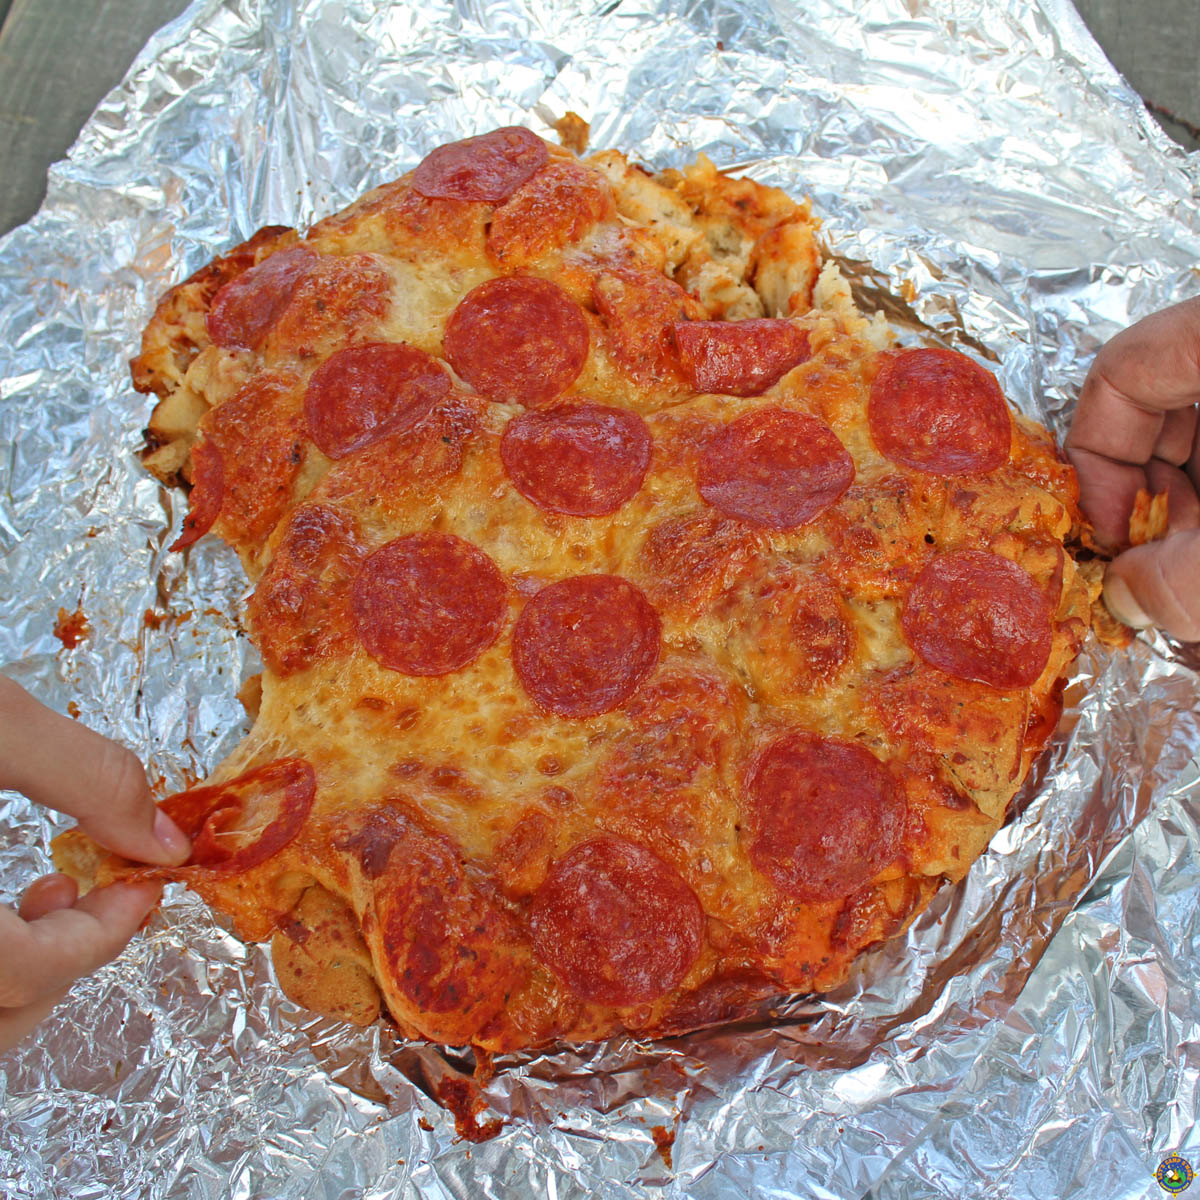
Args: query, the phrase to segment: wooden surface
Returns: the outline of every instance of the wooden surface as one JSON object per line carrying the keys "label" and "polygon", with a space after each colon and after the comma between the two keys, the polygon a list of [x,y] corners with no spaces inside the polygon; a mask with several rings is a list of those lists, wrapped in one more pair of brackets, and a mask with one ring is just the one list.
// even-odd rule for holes
{"label": "wooden surface", "polygon": [[[0,0],[0,234],[29,218],[42,203],[46,168],[64,155],[95,106],[123,76],[137,52],[153,32],[184,9],[187,0]],[[1192,150],[1200,147],[1200,0],[1076,0],[1078,8],[1109,56],[1147,102],[1169,134]]]}

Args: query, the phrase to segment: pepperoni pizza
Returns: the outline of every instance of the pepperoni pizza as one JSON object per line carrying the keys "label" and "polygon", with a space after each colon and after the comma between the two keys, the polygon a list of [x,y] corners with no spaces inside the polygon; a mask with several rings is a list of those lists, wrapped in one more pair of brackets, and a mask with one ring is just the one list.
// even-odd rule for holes
{"label": "pepperoni pizza", "polygon": [[881,318],[860,315],[834,263],[822,263],[809,206],[708,163],[652,175],[610,151],[583,160],[517,127],[436,148],[412,171],[307,231],[267,228],[165,295],[133,364],[135,386],[158,396],[144,461],[164,481],[191,487],[179,551],[210,531],[238,550],[253,586],[244,619],[264,662],[250,733],[206,783],[162,802],[195,843],[186,867],[152,870],[108,856],[77,834],[59,840],[59,862],[94,881],[139,874],[185,880],[247,940],[270,940],[281,987],[303,1005],[365,1024],[386,1012],[407,1035],[500,1051],[627,1030],[654,1036],[728,1020],[775,994],[833,988],[864,950],[906,928],[944,881],[959,881],[987,843],[1057,721],[1063,676],[1088,628],[1089,594],[1063,544],[1079,526],[1075,480],[1045,432],[1010,409],[990,372],[949,349],[897,348]]}

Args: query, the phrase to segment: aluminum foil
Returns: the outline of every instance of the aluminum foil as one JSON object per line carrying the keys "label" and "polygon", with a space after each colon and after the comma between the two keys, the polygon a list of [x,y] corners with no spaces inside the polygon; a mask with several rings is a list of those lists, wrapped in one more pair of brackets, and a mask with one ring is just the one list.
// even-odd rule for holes
{"label": "aluminum foil", "polygon": [[[593,147],[619,146],[653,167],[680,166],[696,153],[812,200],[863,300],[991,360],[1010,398],[1061,434],[1092,352],[1125,323],[1200,290],[1199,159],[1171,146],[1097,48],[1067,0],[568,0],[411,0],[200,0],[152,40],[52,175],[43,211],[0,245],[0,665],[41,698],[136,748],[164,786],[177,787],[216,764],[243,732],[235,686],[256,662],[236,622],[246,583],[232,552],[205,542],[184,562],[164,550],[183,503],[143,473],[134,457],[148,408],[129,388],[125,365],[158,293],[263,223],[304,225],[408,167],[436,143],[511,122],[542,130],[569,109],[591,120]],[[1200,783],[1200,697],[1189,651],[1156,636],[1122,654],[1088,645],[1074,672],[1063,722],[1006,824],[960,888],[943,890],[905,938],[874,953],[838,993],[785,1003],[756,1021],[654,1044],[631,1041],[502,1059],[483,1094],[502,1131],[481,1145],[462,1140],[434,1097],[447,1078],[471,1074],[470,1054],[401,1042],[384,1026],[358,1031],[298,1010],[275,988],[267,955],[232,938],[182,890],[116,964],[79,983],[34,1040],[0,1059],[0,1193],[7,1197],[566,1197],[1133,1198],[1159,1194],[1151,1172],[1173,1150],[1200,1166]],[[43,869],[59,819],[0,793],[0,899],[11,901]],[[84,611],[92,632],[70,651],[52,633],[59,609]]]}

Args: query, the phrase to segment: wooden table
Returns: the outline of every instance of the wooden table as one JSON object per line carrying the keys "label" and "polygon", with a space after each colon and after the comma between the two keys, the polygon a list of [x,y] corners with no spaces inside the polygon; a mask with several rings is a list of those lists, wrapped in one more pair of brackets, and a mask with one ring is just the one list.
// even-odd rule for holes
{"label": "wooden table", "polygon": [[[123,76],[134,56],[154,31],[183,10],[187,0],[0,0],[0,234],[29,218],[43,201],[46,168],[64,155],[95,106]],[[1200,0],[1077,0],[1078,6],[1106,51],[1148,102],[1169,133],[1191,149],[1200,148]]]}

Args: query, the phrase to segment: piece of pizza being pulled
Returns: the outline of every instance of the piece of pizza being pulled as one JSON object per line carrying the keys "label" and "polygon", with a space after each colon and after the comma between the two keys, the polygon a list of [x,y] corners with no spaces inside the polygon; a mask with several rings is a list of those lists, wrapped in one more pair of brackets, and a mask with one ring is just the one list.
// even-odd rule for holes
{"label": "piece of pizza being pulled", "polygon": [[308,231],[269,227],[166,293],[132,365],[136,389],[157,395],[144,464],[165,483],[191,487],[179,551],[210,532],[237,549],[253,586],[244,622],[265,663],[251,731],[206,783],[161,802],[195,842],[190,864],[168,871],[119,860],[74,831],[56,841],[56,863],[91,885],[134,876],[184,880],[247,941],[270,941],[280,986],[299,1004],[361,1024],[389,1015],[405,1035],[499,1051],[629,1032],[660,1036],[737,1018],[773,995],[833,989],[864,950],[905,929],[943,883],[960,880],[994,833],[1060,715],[1063,679],[1088,629],[1092,593],[1063,545],[1081,532],[1075,477],[1044,430],[1011,409],[992,375],[969,357],[941,348],[898,349],[882,317],[860,315],[835,264],[822,261],[809,204],[698,162],[653,175],[611,150],[583,159],[518,127],[438,147],[412,170]]}

